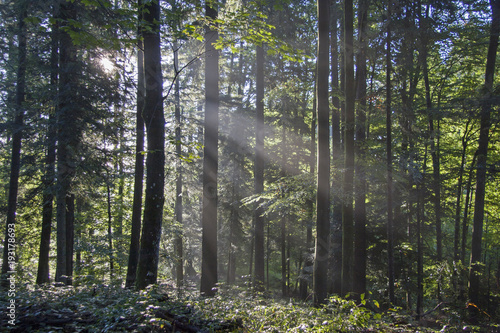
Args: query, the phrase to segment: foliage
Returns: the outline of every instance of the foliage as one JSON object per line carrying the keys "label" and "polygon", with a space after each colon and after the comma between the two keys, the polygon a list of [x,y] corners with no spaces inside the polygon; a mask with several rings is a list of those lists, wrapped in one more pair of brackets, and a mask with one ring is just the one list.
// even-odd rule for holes
{"label": "foliage", "polygon": [[[89,284],[81,287],[42,286],[36,287],[25,285],[17,293],[17,322],[12,332],[28,331],[47,332],[60,330],[78,332],[170,332],[176,327],[178,332],[189,332],[197,330],[207,332],[418,332],[452,332],[457,330],[480,331],[492,331],[499,328],[493,324],[480,327],[465,326],[459,322],[448,323],[446,316],[435,317],[417,322],[411,316],[401,309],[390,309],[383,311],[377,308],[376,300],[365,300],[362,305],[357,305],[354,301],[332,296],[324,306],[316,308],[309,303],[298,302],[291,300],[274,300],[265,295],[256,295],[245,288],[219,286],[220,291],[216,297],[206,298],[195,295],[187,290],[177,291],[168,284],[155,285],[141,292],[124,289],[119,285]],[[7,297],[2,297],[1,305],[7,307]],[[6,321],[2,321],[0,329],[7,328]]]}

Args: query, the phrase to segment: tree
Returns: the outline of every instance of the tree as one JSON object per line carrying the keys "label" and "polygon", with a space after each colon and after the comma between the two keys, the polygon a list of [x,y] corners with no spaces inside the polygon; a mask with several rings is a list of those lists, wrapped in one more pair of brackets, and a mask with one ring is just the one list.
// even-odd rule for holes
{"label": "tree", "polygon": [[[132,288],[135,284],[140,245],[141,222],[143,187],[144,169],[144,118],[143,118],[145,91],[143,39],[138,38],[137,51],[137,96],[136,119],[136,133],[134,179],[134,190],[131,223],[131,236],[128,261],[126,283],[126,288]],[[143,12],[141,9],[143,5],[142,0],[138,0],[139,15],[138,16],[138,36],[142,38],[142,24]]]}
{"label": "tree", "polygon": [[352,291],[353,273],[353,268],[352,264],[354,255],[354,247],[353,243],[354,239],[353,205],[354,167],[354,155],[355,109],[355,93],[354,64],[353,55],[354,51],[353,34],[353,21],[354,17],[352,0],[347,0],[344,3],[344,50],[345,75],[345,170],[342,188],[343,193],[342,222],[342,295],[346,295]]}
{"label": "tree", "polygon": [[205,107],[203,177],[202,230],[202,266],[200,291],[203,295],[210,296],[214,296],[217,279],[217,184],[218,160],[218,129],[219,121],[218,117],[219,101],[219,58],[218,51],[214,48],[214,43],[218,38],[218,33],[216,28],[211,26],[217,18],[217,10],[213,1],[207,0],[205,7],[206,16],[210,21],[205,34]]}
{"label": "tree", "polygon": [[366,38],[368,9],[368,0],[360,1],[358,10],[359,42],[359,49],[356,59],[356,98],[358,102],[356,129],[356,148],[357,161],[355,169],[356,176],[354,221],[355,225],[354,250],[354,271],[356,272],[353,283],[353,290],[357,298],[366,292],[366,258],[367,254],[366,249],[366,195],[367,187],[365,166],[366,124],[366,111],[367,69],[366,60],[367,42]]}
{"label": "tree", "polygon": [[21,165],[21,158],[22,132],[24,124],[24,103],[26,91],[26,69],[27,47],[27,34],[25,22],[27,15],[29,2],[25,1],[18,2],[17,34],[18,38],[18,56],[15,99],[15,115],[12,132],[12,144],[8,201],[6,225],[5,232],[3,256],[2,269],[2,285],[8,285],[6,274],[15,270],[15,257],[13,249],[15,248],[15,236],[16,214],[18,201],[19,177]]}
{"label": "tree", "polygon": [[157,282],[160,240],[163,214],[165,161],[164,147],[165,143],[165,122],[163,110],[163,82],[161,68],[160,30],[160,0],[144,3],[143,11],[144,25],[142,32],[144,43],[145,98],[143,115],[147,134],[146,179],[146,189],[145,194],[143,224],[137,272],[136,288],[141,289]]}
{"label": "tree", "polygon": [[[256,84],[256,123],[255,128],[256,142],[255,151],[254,174],[255,181],[254,188],[255,194],[261,194],[264,189],[264,101],[264,51],[262,46],[256,46],[257,63]],[[255,237],[255,286],[258,291],[263,291],[264,285],[264,219],[262,207],[258,204],[255,210],[255,229],[254,233]]]}
{"label": "tree", "polygon": [[327,294],[328,282],[328,265],[330,229],[329,215],[330,211],[330,160],[329,137],[329,96],[328,96],[329,84],[329,0],[317,0],[318,19],[318,23],[317,78],[316,92],[317,96],[317,119],[318,123],[317,168],[318,172],[317,177],[316,208],[317,219],[316,228],[316,238],[314,272],[314,301],[316,305],[325,302]]}
{"label": "tree", "polygon": [[[50,239],[52,226],[53,208],[54,195],[53,191],[55,179],[56,147],[56,137],[55,116],[57,113],[57,98],[58,63],[59,47],[58,32],[59,28],[56,20],[51,26],[51,44],[50,67],[50,83],[52,103],[52,108],[49,112],[49,120],[47,134],[47,148],[45,165],[44,186],[44,192],[42,208],[42,229],[40,237],[40,246],[37,279],[37,284],[49,283],[50,280],[49,263]],[[59,9],[57,5],[54,4],[53,17],[57,19]]]}
{"label": "tree", "polygon": [[[57,261],[55,281],[70,284],[72,272],[68,264],[72,257],[71,251],[73,239],[68,239],[68,235],[73,227],[69,225],[68,216],[67,198],[71,196],[72,182],[75,175],[76,155],[80,141],[82,112],[75,100],[78,87],[78,70],[77,49],[71,35],[71,30],[61,28],[60,37],[60,57],[59,104],[57,118],[57,186],[56,194],[57,210]],[[70,27],[77,21],[77,5],[73,2],[61,2],[60,8],[61,21]]]}
{"label": "tree", "polygon": [[478,147],[476,182],[476,193],[474,209],[473,227],[471,249],[471,257],[469,279],[469,301],[474,304],[470,306],[472,318],[478,315],[478,310],[474,305],[479,304],[481,297],[480,285],[481,281],[480,277],[481,273],[481,252],[483,232],[486,179],[488,146],[491,123],[491,115],[495,67],[500,29],[500,0],[490,0],[490,4],[492,12],[492,18],[490,36],[486,64],[484,90],[482,100],[481,110],[480,133]]}
{"label": "tree", "polygon": [[388,15],[389,19],[387,22],[386,58],[386,152],[387,174],[387,242],[388,264],[387,269],[389,285],[388,286],[389,301],[393,304],[395,300],[394,291],[394,237],[393,214],[393,188],[392,143],[392,97],[391,74],[392,70],[391,49],[391,9],[392,1],[388,0]]}

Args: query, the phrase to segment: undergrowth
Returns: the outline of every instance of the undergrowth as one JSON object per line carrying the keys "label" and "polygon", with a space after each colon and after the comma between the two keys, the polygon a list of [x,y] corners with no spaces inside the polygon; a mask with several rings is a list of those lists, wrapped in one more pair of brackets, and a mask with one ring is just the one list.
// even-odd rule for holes
{"label": "undergrowth", "polygon": [[6,294],[0,294],[0,305],[2,309],[0,330],[16,332],[277,332],[454,332],[458,331],[479,332],[497,332],[499,327],[491,324],[480,327],[467,326],[453,316],[430,317],[423,321],[416,321],[413,314],[397,309],[379,310],[377,301],[364,299],[361,306],[353,301],[332,296],[324,306],[314,307],[309,303],[300,302],[292,299],[280,300],[263,295],[256,295],[245,289],[220,287],[217,296],[208,298],[197,296],[196,291],[190,292],[185,290],[181,293],[167,285],[154,286],[144,291],[136,291],[128,290],[116,285],[97,285],[77,287],[33,286],[29,285],[19,289],[15,295],[16,311],[16,321],[14,326],[8,324],[6,311],[9,300]]}

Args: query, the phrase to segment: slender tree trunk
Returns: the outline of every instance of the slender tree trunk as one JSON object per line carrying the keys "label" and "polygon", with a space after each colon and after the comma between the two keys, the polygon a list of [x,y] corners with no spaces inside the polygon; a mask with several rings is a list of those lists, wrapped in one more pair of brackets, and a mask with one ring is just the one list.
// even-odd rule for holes
{"label": "slender tree trunk", "polygon": [[[145,87],[144,61],[143,42],[141,38],[138,38],[137,53],[137,70],[138,74],[137,85],[137,100],[136,123],[136,144],[134,172],[134,188],[131,223],[131,234],[127,272],[126,281],[126,288],[131,288],[135,285],[137,266],[139,256],[141,225],[142,205],[144,166],[144,122],[143,113],[144,109]],[[142,37],[142,11],[139,9],[139,22],[138,35]],[[138,7],[142,8],[142,0],[138,0]]]}
{"label": "slender tree trunk", "polygon": [[457,193],[455,215],[455,223],[454,230],[455,228],[454,237],[454,261],[458,262],[460,259],[460,229],[461,205],[462,200],[463,196],[463,177],[465,170],[466,159],[468,143],[468,137],[470,133],[470,129],[469,126],[471,122],[471,119],[468,119],[466,124],[465,131],[462,137],[462,145],[461,160],[459,172],[459,177],[457,187]]}
{"label": "slender tree trunk", "polygon": [[[331,124],[332,130],[332,160],[334,168],[343,169],[342,153],[341,130],[341,110],[339,97],[343,90],[339,86],[339,61],[338,38],[338,26],[339,14],[338,5],[334,0],[330,0],[330,13],[332,14],[331,31],[331,42],[330,46],[331,64],[332,108]],[[332,199],[331,243],[332,253],[331,262],[329,265],[331,268],[331,280],[330,293],[341,294],[342,249],[342,205],[340,196],[334,191]],[[334,174],[331,187],[333,188],[340,187],[342,180],[340,175],[336,176]]]}
{"label": "slender tree trunk", "polygon": [[[201,284],[200,291],[202,295],[211,296],[215,295],[215,288],[218,280],[217,267],[217,183],[218,159],[218,129],[219,121],[218,117],[219,101],[219,68],[218,70],[219,56],[218,51],[214,48],[213,43],[218,39],[218,34],[217,30],[209,26],[206,31],[205,38],[205,125],[203,172],[203,196],[202,219],[202,263]],[[214,20],[217,18],[217,10],[213,1],[208,1],[205,7],[207,19]]]}
{"label": "slender tree trunk", "polygon": [[[74,104],[73,100],[77,90],[76,74],[78,70],[77,67],[77,52],[76,47],[73,42],[69,31],[63,30],[60,33],[60,69],[59,92],[60,97],[57,120],[57,132],[58,143],[57,150],[57,189],[56,193],[57,209],[57,253],[56,274],[55,278],[56,282],[69,283],[67,276],[72,275],[69,271],[68,262],[70,254],[67,252],[69,239],[67,239],[68,226],[67,215],[67,197],[71,195],[72,179],[75,173],[74,161],[76,160],[75,153],[79,144],[80,136],[78,128],[78,122],[81,116],[77,105]],[[76,21],[77,17],[76,3],[72,2],[64,2],[60,4],[61,22]]]}
{"label": "slender tree trunk", "polygon": [[367,254],[366,247],[366,195],[367,187],[365,166],[364,168],[366,129],[366,93],[367,87],[366,82],[367,76],[366,53],[367,44],[366,37],[368,6],[367,0],[362,0],[359,4],[358,24],[359,26],[359,42],[360,48],[357,55],[356,68],[357,73],[356,77],[357,88],[356,90],[358,103],[356,131],[356,153],[358,157],[355,169],[356,177],[354,220],[355,224],[354,251],[354,272],[353,290],[357,298],[366,293],[366,258]]}
{"label": "slender tree trunk", "polygon": [[55,124],[57,111],[57,96],[58,66],[59,41],[58,34],[58,25],[57,21],[59,7],[55,6],[53,17],[57,20],[51,25],[51,52],[50,63],[51,67],[50,82],[52,102],[53,107],[49,112],[48,128],[47,133],[47,149],[45,163],[45,174],[43,179],[44,191],[42,209],[42,229],[40,239],[40,247],[37,277],[37,284],[50,283],[49,257],[50,247],[50,241],[52,225],[53,211],[54,191],[56,154],[56,136],[57,132]]}
{"label": "slender tree trunk", "polygon": [[386,128],[387,176],[387,236],[388,242],[387,246],[388,254],[388,277],[389,283],[388,287],[389,295],[389,300],[391,303],[395,303],[394,288],[394,256],[393,252],[394,246],[393,215],[393,198],[392,169],[393,171],[392,162],[392,97],[391,74],[392,70],[391,49],[391,24],[390,20],[391,16],[391,0],[389,0],[388,11],[387,35],[386,58]]}
{"label": "slender tree trunk", "polygon": [[[177,287],[179,288],[183,286],[184,274],[183,263],[184,259],[183,250],[183,190],[183,172],[181,156],[182,153],[181,148],[181,126],[182,122],[181,118],[180,101],[180,84],[178,76],[175,82],[174,92],[175,106],[175,116],[176,126],[175,131],[176,153],[177,157],[176,178],[175,215],[175,219],[180,229],[177,231],[175,239],[176,261],[175,267]],[[174,69],[177,74],[179,70],[178,65],[178,46],[176,40],[174,43]]]}
{"label": "slender tree trunk", "polygon": [[355,106],[355,89],[354,72],[353,49],[353,0],[346,0],[344,3],[345,8],[344,13],[344,23],[345,27],[344,31],[345,79],[345,115],[346,119],[345,124],[345,170],[343,182],[342,232],[343,236],[342,241],[342,295],[346,295],[352,291],[353,275],[354,243],[353,202],[354,170],[354,148],[355,116],[354,104]]}
{"label": "slender tree trunk", "polygon": [[7,215],[5,231],[4,246],[2,268],[2,286],[8,286],[7,274],[12,274],[15,270],[15,257],[13,253],[15,252],[15,231],[18,191],[21,160],[22,131],[24,120],[24,107],[23,105],[25,98],[26,76],[27,34],[24,20],[27,16],[27,11],[28,1],[23,1],[19,3],[19,15],[17,24],[18,44],[18,62],[16,84],[15,107],[15,116],[12,131],[12,143],[10,177],[8,197]]}
{"label": "slender tree trunk", "polygon": [[316,305],[324,303],[327,297],[328,285],[328,265],[330,233],[330,160],[329,133],[329,27],[330,5],[328,0],[317,0],[318,22],[318,35],[317,66],[316,81],[318,134],[317,177],[316,210],[317,217],[316,230],[315,260],[314,265],[314,302]]}
{"label": "slender tree trunk", "polygon": [[[256,52],[257,60],[256,85],[256,126],[255,124],[256,136],[255,158],[254,167],[254,174],[255,180],[254,187],[255,194],[259,194],[263,192],[264,188],[264,142],[265,138],[264,121],[264,105],[263,101],[264,97],[264,51],[262,46],[257,46]],[[264,223],[263,209],[260,207],[256,207],[255,214],[255,229],[254,233],[255,237],[255,289],[262,292],[264,288]]]}
{"label": "slender tree trunk", "polygon": [[[485,95],[482,102],[480,132],[477,161],[476,188],[471,249],[471,258],[469,278],[469,299],[471,303],[479,305],[482,294],[480,287],[481,281],[481,250],[484,212],[486,183],[487,165],[487,156],[489,137],[489,132],[491,125],[491,114],[495,68],[495,63],[497,52],[500,29],[500,0],[490,0],[492,12],[492,20],[489,45],[487,57],[485,77]],[[474,320],[478,314],[477,309],[473,306],[469,306],[471,317]]]}
{"label": "slender tree trunk", "polygon": [[143,11],[145,27],[142,32],[144,43],[144,60],[145,86],[146,94],[143,114],[147,135],[146,178],[146,185],[144,209],[143,223],[136,281],[136,288],[142,289],[157,282],[157,278],[164,198],[164,183],[165,161],[164,149],[165,141],[165,121],[163,111],[163,83],[161,69],[160,31],[160,6],[159,0],[145,3]]}
{"label": "slender tree trunk", "polygon": [[67,258],[66,267],[67,272],[66,275],[66,285],[73,285],[73,268],[74,238],[75,214],[75,194],[71,194],[66,197],[66,260]]}
{"label": "slender tree trunk", "polygon": [[[108,224],[107,228],[109,259],[109,268],[110,280],[113,280],[114,276],[114,265],[113,250],[114,252],[113,245],[112,224],[113,218],[111,208],[111,189],[109,183],[107,186],[107,196],[108,218]],[[110,181],[109,176],[108,174],[108,182]]]}

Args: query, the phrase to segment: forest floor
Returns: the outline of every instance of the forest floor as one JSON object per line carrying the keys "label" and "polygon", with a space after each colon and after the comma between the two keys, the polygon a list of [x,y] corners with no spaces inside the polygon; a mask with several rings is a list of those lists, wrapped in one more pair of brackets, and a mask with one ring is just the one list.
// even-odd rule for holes
{"label": "forest floor", "polygon": [[365,306],[356,306],[355,302],[333,297],[323,308],[313,308],[310,303],[297,302],[290,299],[286,301],[260,296],[256,296],[243,289],[221,289],[217,296],[208,298],[200,297],[186,291],[181,295],[175,290],[167,285],[156,286],[141,292],[123,289],[119,286],[94,285],[78,287],[61,287],[49,286],[43,287],[25,286],[16,290],[15,295],[3,291],[0,295],[0,332],[491,332],[500,332],[500,326],[489,322],[479,326],[468,325],[460,320],[460,314],[450,308],[442,307],[430,313],[417,322],[413,315],[400,309],[379,310],[377,301],[367,301]]}

